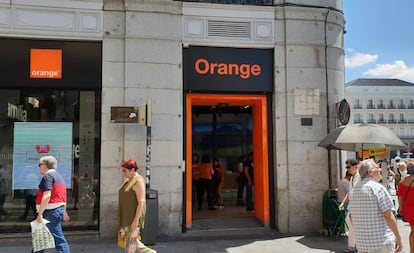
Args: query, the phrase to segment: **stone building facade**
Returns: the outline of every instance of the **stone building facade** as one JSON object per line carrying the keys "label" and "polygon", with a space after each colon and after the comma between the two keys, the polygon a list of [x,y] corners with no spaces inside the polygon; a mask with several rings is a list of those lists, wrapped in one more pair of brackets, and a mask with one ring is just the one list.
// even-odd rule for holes
{"label": "stone building facade", "polygon": [[[158,190],[158,235],[176,235],[192,228],[194,217],[191,166],[193,150],[196,137],[193,123],[205,108],[219,109],[217,115],[225,114],[227,108],[241,110],[245,108],[250,110],[246,125],[251,134],[251,141],[243,152],[254,151],[255,185],[255,216],[260,223],[283,232],[305,232],[318,231],[322,226],[322,195],[329,188],[334,187],[338,175],[336,152],[329,152],[316,145],[336,125],[336,105],[344,96],[344,15],[342,11],[342,1],[322,0],[287,2],[275,0],[269,5],[216,4],[212,1],[192,2],[165,0],[91,0],[87,1],[53,0],[24,1],[20,0],[0,0],[0,40],[16,39],[31,48],[62,49],[62,79],[55,80],[26,78],[22,82],[9,77],[9,84],[0,85],[0,90],[19,94],[13,104],[20,106],[23,99],[38,98],[42,108],[42,98],[25,91],[29,87],[39,86],[39,92],[48,91],[54,100],[53,118],[35,118],[44,122],[57,120],[59,100],[64,106],[80,101],[72,120],[68,115],[65,121],[73,121],[73,146],[79,153],[73,154],[72,175],[77,177],[70,187],[79,186],[79,210],[70,210],[80,221],[66,225],[97,230],[101,237],[113,237],[117,230],[117,194],[122,178],[118,168],[123,160],[133,158],[138,160],[143,176],[150,171],[150,188]],[[111,122],[111,108],[118,106],[140,106],[148,103],[149,98],[151,102],[151,133],[150,160],[147,164],[147,127],[136,124]],[[64,43],[73,48],[75,42],[92,43],[91,49],[81,47],[74,63],[66,63]],[[0,159],[14,171],[12,149],[2,151]],[[93,62],[101,66],[101,77],[83,70],[94,69]],[[8,206],[19,207],[23,202],[9,197]],[[96,196],[86,204],[89,187]],[[66,79],[68,72],[75,77],[71,85]],[[3,120],[21,121],[21,118],[6,116]],[[100,56],[87,54],[93,50],[102,51]],[[234,158],[225,158],[225,162],[230,166]],[[17,135],[12,125],[7,125],[9,131]],[[69,65],[73,67],[74,71],[66,71]],[[61,109],[66,115],[73,111]],[[233,110],[231,115],[236,116],[240,113]],[[70,197],[70,206],[76,201]],[[67,90],[59,87],[63,82]],[[13,43],[5,44],[12,49]],[[77,92],[70,98],[71,91]],[[21,75],[26,75],[23,68]]]}

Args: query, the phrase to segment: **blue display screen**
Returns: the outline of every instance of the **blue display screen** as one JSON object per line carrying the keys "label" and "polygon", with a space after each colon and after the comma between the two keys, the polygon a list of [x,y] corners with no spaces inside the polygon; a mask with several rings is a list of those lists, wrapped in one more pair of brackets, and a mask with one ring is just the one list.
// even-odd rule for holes
{"label": "blue display screen", "polygon": [[57,160],[57,170],[63,177],[68,188],[71,188],[72,160],[72,122],[15,122],[14,129],[13,164],[13,182],[12,186],[14,190],[23,189],[37,189],[42,176],[39,171],[38,163],[40,157],[48,155],[54,156]]}

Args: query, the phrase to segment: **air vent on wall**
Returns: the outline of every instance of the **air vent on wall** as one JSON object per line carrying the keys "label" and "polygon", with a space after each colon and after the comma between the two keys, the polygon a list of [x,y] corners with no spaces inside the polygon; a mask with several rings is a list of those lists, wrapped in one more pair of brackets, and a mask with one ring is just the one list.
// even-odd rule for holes
{"label": "air vent on wall", "polygon": [[224,37],[251,38],[251,23],[249,22],[226,21],[212,20],[208,20],[208,36],[211,37]]}

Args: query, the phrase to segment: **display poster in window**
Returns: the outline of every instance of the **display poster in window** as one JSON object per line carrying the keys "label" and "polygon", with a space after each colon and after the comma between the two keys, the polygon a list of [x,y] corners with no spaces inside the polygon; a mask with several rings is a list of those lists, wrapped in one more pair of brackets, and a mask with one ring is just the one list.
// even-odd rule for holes
{"label": "display poster in window", "polygon": [[43,156],[51,155],[57,158],[57,170],[63,177],[68,188],[71,188],[72,158],[72,129],[73,127],[71,122],[14,122],[14,129],[13,164],[13,182],[12,186],[14,190],[23,189],[37,189],[42,176],[38,166],[39,158]]}

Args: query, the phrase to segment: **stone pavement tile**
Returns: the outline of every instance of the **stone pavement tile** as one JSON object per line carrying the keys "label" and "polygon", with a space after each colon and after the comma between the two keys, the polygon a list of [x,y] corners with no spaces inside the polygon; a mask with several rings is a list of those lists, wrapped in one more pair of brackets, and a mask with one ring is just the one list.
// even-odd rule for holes
{"label": "stone pavement tile", "polygon": [[[149,245],[159,253],[249,253],[253,252],[262,253],[342,253],[347,244],[347,237],[344,236],[337,239],[318,234],[300,235],[289,235],[271,232],[263,234],[257,233],[251,233],[251,237],[231,233],[227,234],[216,232],[218,236],[203,237],[202,233],[193,237],[189,237],[188,234],[177,238],[158,238],[156,245]],[[123,249],[118,248],[115,239],[111,240],[105,239],[97,240],[84,238],[84,240],[69,240],[72,253],[124,253]],[[30,237],[23,241],[9,242],[11,241],[0,242],[0,253],[28,253],[31,249]],[[403,240],[404,252],[409,252],[409,245],[408,236],[410,232],[410,226],[398,219],[399,229]],[[47,250],[46,253],[50,253],[55,252],[55,250]]]}
{"label": "stone pavement tile", "polygon": [[158,251],[158,253],[191,253],[195,252],[200,253],[249,253],[253,252],[268,253],[294,253],[303,252],[316,253],[343,252],[343,250],[346,246],[346,239],[344,238],[335,239],[318,235],[312,235],[308,236],[280,236],[273,239],[269,238],[257,239],[234,239],[224,240],[216,239],[212,240],[178,241],[159,242],[152,247]]}

